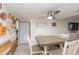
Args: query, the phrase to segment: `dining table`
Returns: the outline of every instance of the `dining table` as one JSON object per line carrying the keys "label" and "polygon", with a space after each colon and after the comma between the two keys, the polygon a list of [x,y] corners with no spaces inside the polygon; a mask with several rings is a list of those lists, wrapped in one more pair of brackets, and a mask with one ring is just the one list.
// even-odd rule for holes
{"label": "dining table", "polygon": [[36,39],[39,45],[44,48],[44,55],[47,55],[47,47],[51,45],[59,45],[62,50],[63,46],[63,45],[65,41],[65,39],[58,36],[37,36]]}

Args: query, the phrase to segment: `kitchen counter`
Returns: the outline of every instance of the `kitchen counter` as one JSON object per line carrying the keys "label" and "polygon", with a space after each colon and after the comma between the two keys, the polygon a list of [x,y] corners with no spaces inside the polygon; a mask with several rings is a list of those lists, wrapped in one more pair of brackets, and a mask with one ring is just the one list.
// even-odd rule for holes
{"label": "kitchen counter", "polygon": [[0,55],[4,55],[10,52],[11,52],[12,55],[15,51],[16,49],[16,36],[17,38],[16,33],[14,33],[10,35],[9,34],[1,36],[0,37]]}
{"label": "kitchen counter", "polygon": [[16,39],[16,33],[14,33],[10,35],[11,34],[9,34],[1,36],[0,37],[0,46],[4,44],[9,41],[13,41],[13,39]]}
{"label": "kitchen counter", "polygon": [[0,46],[0,55],[6,55],[8,52],[9,54],[9,52],[11,48],[11,44],[9,40],[8,42],[7,42],[4,44]]}

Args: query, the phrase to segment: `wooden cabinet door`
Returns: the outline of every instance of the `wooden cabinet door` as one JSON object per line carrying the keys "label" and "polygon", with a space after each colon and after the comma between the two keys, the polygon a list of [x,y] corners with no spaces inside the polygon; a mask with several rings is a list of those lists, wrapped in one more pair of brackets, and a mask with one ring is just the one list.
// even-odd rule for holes
{"label": "wooden cabinet door", "polygon": [[16,45],[16,41],[15,39],[12,43],[11,52],[13,55],[15,53],[17,44]]}

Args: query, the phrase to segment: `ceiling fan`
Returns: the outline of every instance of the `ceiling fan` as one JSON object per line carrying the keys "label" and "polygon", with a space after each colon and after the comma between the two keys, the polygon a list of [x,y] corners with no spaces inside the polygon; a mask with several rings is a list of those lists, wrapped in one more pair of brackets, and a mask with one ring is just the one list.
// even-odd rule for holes
{"label": "ceiling fan", "polygon": [[55,19],[56,17],[54,16],[60,12],[60,10],[56,10],[56,11],[49,10],[48,13],[47,18],[50,19]]}
{"label": "ceiling fan", "polygon": [[47,13],[47,15],[43,15],[39,17],[42,18],[52,19],[56,19],[56,14],[60,13],[60,10],[56,10],[56,11],[49,10]]}

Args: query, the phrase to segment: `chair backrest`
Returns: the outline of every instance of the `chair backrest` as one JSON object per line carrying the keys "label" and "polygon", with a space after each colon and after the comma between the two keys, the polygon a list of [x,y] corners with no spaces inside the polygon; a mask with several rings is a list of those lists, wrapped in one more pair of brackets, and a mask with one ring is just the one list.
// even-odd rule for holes
{"label": "chair backrest", "polygon": [[30,49],[30,53],[32,56],[32,42],[30,36],[29,38],[29,34],[27,37]]}
{"label": "chair backrest", "polygon": [[63,53],[61,54],[66,55],[74,55],[76,52],[79,46],[79,40],[75,40],[73,41],[65,42],[64,49],[63,48]]}

